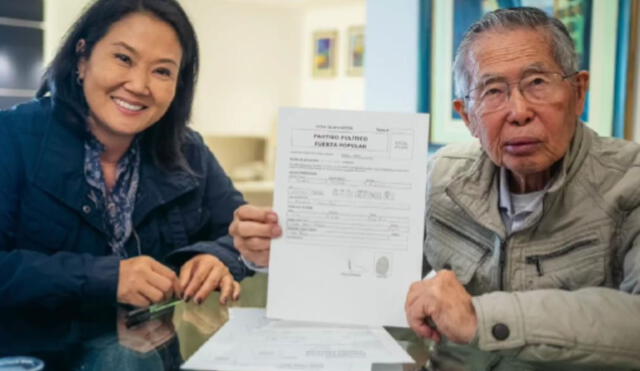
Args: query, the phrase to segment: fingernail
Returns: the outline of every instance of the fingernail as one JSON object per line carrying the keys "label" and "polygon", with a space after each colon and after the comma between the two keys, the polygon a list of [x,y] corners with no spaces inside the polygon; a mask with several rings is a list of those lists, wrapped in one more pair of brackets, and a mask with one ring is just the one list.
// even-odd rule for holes
{"label": "fingernail", "polygon": [[274,228],[273,226],[271,233],[272,231],[272,236],[278,236],[281,232],[281,228],[279,226],[275,226]]}
{"label": "fingernail", "polygon": [[184,300],[185,302],[189,302],[190,298],[191,299],[188,295],[186,296],[185,296]]}
{"label": "fingernail", "polygon": [[202,300],[198,298],[196,298],[195,301],[197,305],[200,305],[202,301]]}

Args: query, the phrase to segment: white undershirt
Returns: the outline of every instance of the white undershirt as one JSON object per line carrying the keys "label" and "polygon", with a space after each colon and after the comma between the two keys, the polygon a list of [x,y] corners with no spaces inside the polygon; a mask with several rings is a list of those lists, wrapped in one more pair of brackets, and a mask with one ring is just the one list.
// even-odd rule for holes
{"label": "white undershirt", "polygon": [[510,192],[508,184],[508,176],[505,168],[501,167],[500,171],[499,206],[503,222],[509,235],[525,229],[536,223],[540,219],[543,209],[543,199],[548,188],[548,184],[543,190],[522,194],[515,194]]}

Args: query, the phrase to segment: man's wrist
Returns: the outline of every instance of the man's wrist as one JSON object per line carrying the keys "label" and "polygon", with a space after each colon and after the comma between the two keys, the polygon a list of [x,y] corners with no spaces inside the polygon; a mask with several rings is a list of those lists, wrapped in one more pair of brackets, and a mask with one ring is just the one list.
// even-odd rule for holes
{"label": "man's wrist", "polygon": [[240,259],[246,267],[256,272],[263,273],[268,273],[268,266],[261,266],[254,263],[245,258],[243,255],[240,255]]}

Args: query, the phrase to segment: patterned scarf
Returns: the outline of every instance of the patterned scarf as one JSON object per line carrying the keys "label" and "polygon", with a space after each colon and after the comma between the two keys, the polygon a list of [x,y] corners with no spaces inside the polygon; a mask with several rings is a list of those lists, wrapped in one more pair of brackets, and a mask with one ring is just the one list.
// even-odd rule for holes
{"label": "patterned scarf", "polygon": [[122,258],[128,258],[124,245],[133,232],[132,219],[139,179],[140,154],[138,137],[136,138],[129,149],[117,164],[116,183],[112,190],[107,189],[100,161],[100,157],[105,150],[104,145],[97,140],[90,132],[88,138],[85,142],[85,178],[88,184],[97,192],[93,192],[95,205],[101,205],[105,211],[104,219],[109,238],[109,244],[114,254]]}

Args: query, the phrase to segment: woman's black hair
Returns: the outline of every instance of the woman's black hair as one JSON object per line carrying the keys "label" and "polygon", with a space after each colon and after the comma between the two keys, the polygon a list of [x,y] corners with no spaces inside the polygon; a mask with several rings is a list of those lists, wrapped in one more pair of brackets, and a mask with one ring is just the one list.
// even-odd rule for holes
{"label": "woman's black hair", "polygon": [[[182,150],[190,117],[198,71],[199,57],[198,44],[193,27],[184,11],[176,0],[98,0],[88,7],[68,32],[54,59],[48,67],[36,96],[41,98],[49,92],[54,100],[62,103],[84,118],[88,117],[89,111],[82,87],[78,82],[78,63],[81,58],[89,58],[95,45],[107,34],[111,26],[128,15],[138,12],[148,13],[171,25],[177,34],[182,47],[182,59],[175,96],[164,116],[156,123],[147,129],[141,143],[149,152],[156,164],[167,170],[178,169],[190,172]],[[77,51],[78,40],[85,40],[84,49]]]}

